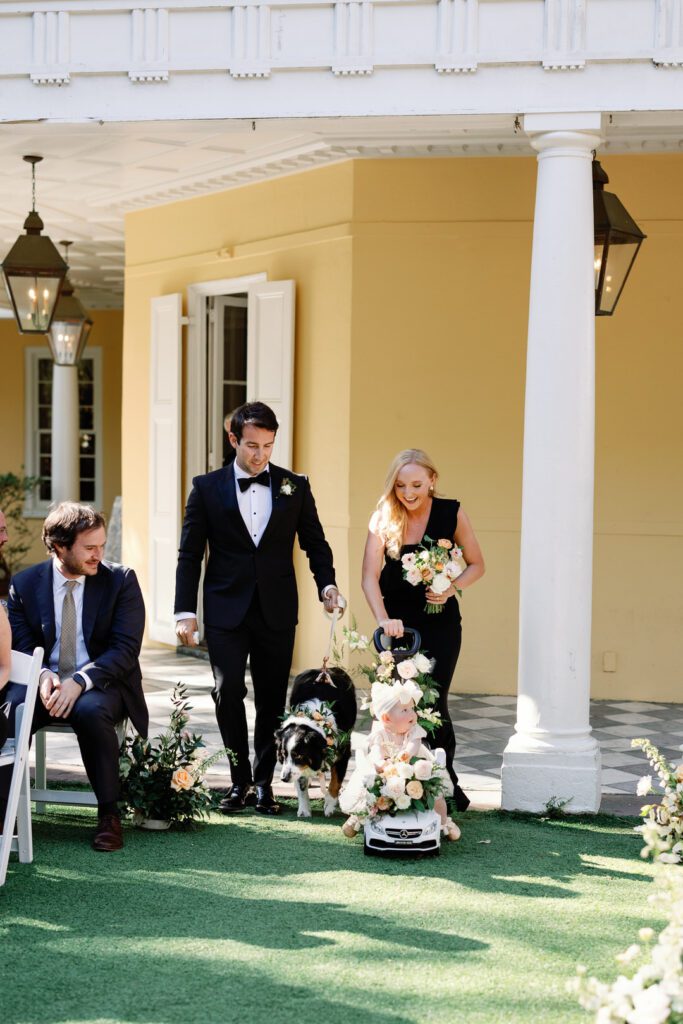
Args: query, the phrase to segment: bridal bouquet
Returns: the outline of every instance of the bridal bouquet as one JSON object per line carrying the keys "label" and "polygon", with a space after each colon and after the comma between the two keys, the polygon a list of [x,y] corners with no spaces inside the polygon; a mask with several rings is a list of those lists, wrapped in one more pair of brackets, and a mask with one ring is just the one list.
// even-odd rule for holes
{"label": "bridal bouquet", "polygon": [[219,804],[220,794],[209,789],[204,781],[204,774],[216,761],[229,752],[223,748],[209,757],[203,756],[204,743],[201,736],[187,731],[191,706],[187,699],[185,687],[179,682],[174,688],[171,699],[173,706],[168,729],[153,742],[138,735],[126,735],[121,746],[119,765],[122,809],[132,814],[134,823],[140,825],[150,820],[172,824],[177,823],[187,826],[206,815]]}
{"label": "bridal bouquet", "polygon": [[419,812],[433,809],[435,800],[442,792],[444,787],[442,770],[437,763],[425,758],[410,757],[407,753],[394,758],[387,759],[375,774],[369,774],[364,781],[366,788],[366,808],[365,813],[372,817],[381,814],[394,815],[399,812]]}
{"label": "bridal bouquet", "polygon": [[[404,579],[413,586],[424,585],[438,594],[444,594],[464,570],[456,559],[462,558],[462,550],[447,539],[433,540],[426,535],[423,542],[416,551],[404,554],[401,559]],[[424,610],[430,614],[441,613],[444,605],[427,602]]]}

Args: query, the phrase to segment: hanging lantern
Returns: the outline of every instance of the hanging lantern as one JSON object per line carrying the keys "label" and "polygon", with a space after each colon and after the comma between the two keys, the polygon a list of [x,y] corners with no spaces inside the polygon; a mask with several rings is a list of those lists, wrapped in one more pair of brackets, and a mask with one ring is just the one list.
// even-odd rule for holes
{"label": "hanging lantern", "polygon": [[612,315],[623,289],[645,235],[633,220],[617,196],[603,190],[609,179],[597,160],[593,159],[594,255],[596,315]]}
{"label": "hanging lantern", "polygon": [[32,193],[33,205],[24,224],[26,235],[20,235],[2,263],[3,276],[19,331],[24,334],[43,334],[49,329],[58,297],[68,268],[49,237],[41,235],[44,225],[35,208],[35,165],[43,159],[39,156],[24,156],[23,159],[32,165]]}
{"label": "hanging lantern", "polygon": [[[78,299],[74,296],[74,289],[66,275],[54,313],[52,323],[48,333],[48,340],[54,363],[63,366],[76,365],[80,360],[88,339],[93,323]],[[65,247],[65,257],[68,257],[68,248],[72,243],[67,240],[59,243]]]}

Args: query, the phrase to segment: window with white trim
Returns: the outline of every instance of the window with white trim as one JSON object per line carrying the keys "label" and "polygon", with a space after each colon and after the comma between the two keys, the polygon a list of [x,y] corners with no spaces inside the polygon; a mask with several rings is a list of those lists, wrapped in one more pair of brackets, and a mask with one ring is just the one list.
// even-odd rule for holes
{"label": "window with white trim", "polygon": [[[44,516],[49,509],[52,498],[52,386],[53,364],[48,347],[30,347],[25,350],[26,414],[25,453],[25,471],[27,475],[40,477],[40,482],[35,491],[26,501],[26,515]],[[79,500],[97,507],[102,506],[102,396],[101,373],[102,353],[99,347],[87,349],[78,367],[79,417]]]}

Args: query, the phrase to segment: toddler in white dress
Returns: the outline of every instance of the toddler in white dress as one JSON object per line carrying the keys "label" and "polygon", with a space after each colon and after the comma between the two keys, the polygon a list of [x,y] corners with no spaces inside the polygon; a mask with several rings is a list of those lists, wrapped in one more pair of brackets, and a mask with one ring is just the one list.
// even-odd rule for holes
{"label": "toddler in white dress", "polygon": [[[367,776],[372,774],[388,759],[405,755],[435,761],[435,753],[422,742],[427,736],[426,731],[418,724],[416,706],[422,696],[420,688],[413,681],[395,682],[388,683],[376,682],[372,684],[370,709],[375,719],[369,735],[367,752],[356,751],[356,766],[347,785],[340,795],[340,807],[349,817],[342,828],[344,835],[351,839],[360,831],[361,823],[357,813],[365,808]],[[441,819],[442,833],[450,841],[459,840],[461,833],[459,827],[448,817],[447,806],[443,795],[439,795],[434,802],[434,809]],[[445,792],[452,793],[452,784],[445,769],[443,775]]]}

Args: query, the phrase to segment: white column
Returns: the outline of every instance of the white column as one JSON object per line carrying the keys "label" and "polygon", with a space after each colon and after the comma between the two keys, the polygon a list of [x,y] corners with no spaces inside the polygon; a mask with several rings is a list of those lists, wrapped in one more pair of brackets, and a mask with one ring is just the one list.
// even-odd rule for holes
{"label": "white column", "polygon": [[54,364],[53,369],[52,400],[52,502],[68,501],[79,501],[79,409],[78,372],[76,366],[62,366]]}
{"label": "white column", "polygon": [[600,752],[589,725],[591,638],[595,394],[593,228],[591,153],[600,143],[600,114],[525,116],[525,129],[539,155],[531,275],[525,407],[521,553],[519,658],[517,722],[502,761],[502,807],[540,812],[550,799],[568,800],[567,811],[597,811],[600,803]]}

